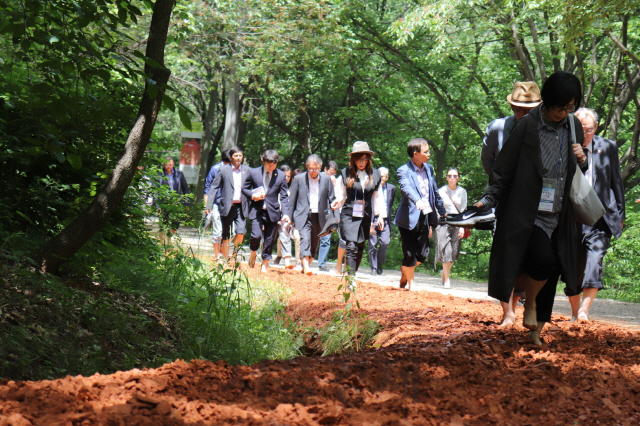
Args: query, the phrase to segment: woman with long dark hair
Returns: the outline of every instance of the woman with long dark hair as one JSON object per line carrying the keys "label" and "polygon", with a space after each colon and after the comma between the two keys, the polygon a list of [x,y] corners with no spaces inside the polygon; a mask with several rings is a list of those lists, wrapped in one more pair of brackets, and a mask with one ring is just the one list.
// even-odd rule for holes
{"label": "woman with long dark hair", "polygon": [[348,167],[344,168],[336,179],[335,192],[337,202],[342,204],[339,229],[341,239],[346,242],[346,261],[348,274],[354,276],[360,264],[364,250],[365,245],[369,238],[371,222],[375,216],[380,217],[375,225],[382,229],[386,215],[381,190],[381,179],[378,170],[372,167],[372,158],[375,154],[370,150],[367,142],[356,141],[350,154],[350,163]]}

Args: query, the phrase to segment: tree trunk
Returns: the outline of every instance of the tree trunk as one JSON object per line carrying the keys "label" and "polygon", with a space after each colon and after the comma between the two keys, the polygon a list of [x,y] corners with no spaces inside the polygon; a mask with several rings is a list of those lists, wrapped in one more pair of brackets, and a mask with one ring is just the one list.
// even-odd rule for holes
{"label": "tree trunk", "polygon": [[547,77],[543,58],[538,37],[537,29],[534,20],[528,17],[528,21],[534,45],[534,48],[538,65],[540,76],[540,82],[542,85],[546,81]]}
{"label": "tree trunk", "polygon": [[[205,118],[203,123],[204,131],[201,148],[200,163],[200,167],[196,193],[195,196],[195,202],[197,203],[201,201],[204,195],[204,184],[210,168],[211,168],[213,161],[210,161],[210,152],[212,151],[213,133],[215,125],[215,120],[216,108],[218,101],[218,95],[217,88],[210,89],[209,100]],[[215,151],[213,156],[215,159]]]}
{"label": "tree trunk", "polygon": [[[132,180],[149,141],[162,101],[161,92],[151,100],[145,87],[137,118],[131,130],[122,154],[118,160],[111,175],[89,206],[70,224],[60,233],[47,242],[34,257],[43,272],[55,273],[74,254],[105,224],[121,202]],[[146,56],[163,65],[162,69],[154,68],[146,63],[145,71],[163,92],[166,87],[171,73],[164,65],[164,52],[171,15],[174,4],[174,0],[156,0],[149,31]]]}
{"label": "tree trunk", "polygon": [[[228,85],[225,121],[225,129],[222,150],[226,150],[235,146],[237,142],[238,130],[238,121],[241,115],[240,106],[239,91],[240,89],[239,84],[230,81]],[[234,78],[233,71],[230,77]]]}
{"label": "tree trunk", "polygon": [[526,80],[531,81],[535,81],[535,76],[531,68],[530,68],[527,56],[524,51],[519,39],[516,22],[515,20],[515,16],[512,11],[512,19],[510,25],[512,33],[513,42],[515,47],[515,50],[520,61],[524,72],[524,76]]}
{"label": "tree trunk", "polygon": [[622,172],[622,179],[625,184],[625,188],[627,191],[634,186],[638,184],[638,179],[630,180],[633,176],[640,168],[640,164],[638,161],[638,142],[640,138],[640,108],[636,109],[634,130],[631,145],[627,163]]}

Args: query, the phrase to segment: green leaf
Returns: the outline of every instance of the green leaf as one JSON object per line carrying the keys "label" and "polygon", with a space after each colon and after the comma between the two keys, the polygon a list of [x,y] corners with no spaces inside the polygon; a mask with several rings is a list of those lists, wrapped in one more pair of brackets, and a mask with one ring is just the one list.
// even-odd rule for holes
{"label": "green leaf", "polygon": [[184,108],[179,108],[179,113],[180,119],[185,128],[189,130],[192,130],[190,118],[187,112]]}
{"label": "green leaf", "polygon": [[51,43],[54,43],[59,41],[59,38],[55,36],[51,36],[49,39],[50,44]]}
{"label": "green leaf", "polygon": [[67,156],[67,161],[68,159],[70,165],[75,169],[80,169],[82,165],[82,161],[81,157],[76,154],[68,153]]}
{"label": "green leaf", "polygon": [[17,214],[26,220],[30,223],[33,224],[32,220],[27,216],[19,211],[16,211]]}
{"label": "green leaf", "polygon": [[146,57],[143,59],[145,63],[155,68],[165,68],[160,63],[151,58]]}
{"label": "green leaf", "polygon": [[149,83],[147,86],[147,91],[150,99],[154,99],[158,94],[158,87],[154,84]]}
{"label": "green leaf", "polygon": [[162,95],[163,103],[164,107],[165,106],[173,112],[175,112],[175,104],[172,98],[165,93],[165,94]]}
{"label": "green leaf", "polygon": [[53,151],[53,153],[56,158],[60,163],[64,163],[66,160],[66,158],[63,152],[59,151],[55,150],[57,151]]}

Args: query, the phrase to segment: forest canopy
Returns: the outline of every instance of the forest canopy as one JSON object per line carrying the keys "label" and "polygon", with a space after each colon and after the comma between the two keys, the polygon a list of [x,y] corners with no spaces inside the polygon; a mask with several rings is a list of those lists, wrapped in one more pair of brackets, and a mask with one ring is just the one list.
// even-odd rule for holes
{"label": "forest canopy", "polygon": [[[541,86],[549,75],[561,69],[576,74],[582,81],[585,105],[599,112],[598,134],[617,142],[630,213],[637,195],[638,143],[640,132],[640,34],[637,1],[596,1],[567,3],[555,0],[522,2],[452,1],[232,0],[174,2],[162,64],[144,52],[152,39],[150,29],[156,1],[98,0],[0,1],[0,88],[0,154],[3,163],[0,202],[2,240],[8,241],[18,233],[29,236],[31,254],[83,213],[116,169],[143,97],[160,100],[163,104],[140,166],[154,171],[165,152],[179,152],[181,123],[203,122],[202,158],[199,184],[192,187],[197,201],[201,200],[204,177],[210,166],[219,161],[220,151],[235,145],[243,147],[248,165],[257,166],[260,153],[269,147],[280,152],[281,163],[300,168],[310,152],[345,167],[348,149],[355,140],[366,140],[377,154],[373,164],[394,170],[406,161],[405,143],[414,136],[429,140],[437,181],[443,185],[446,167],[457,166],[470,199],[478,198],[487,182],[479,158],[484,130],[493,119],[512,114],[506,99],[516,81],[534,80]],[[95,238],[117,243],[143,215],[134,189],[142,175],[130,173],[131,188],[105,228]],[[637,265],[638,254],[633,242],[620,244],[618,256]],[[172,73],[166,85],[159,84],[149,71],[165,67]],[[626,234],[634,236],[636,217],[630,214]],[[624,282],[634,281],[635,271],[617,277]]]}

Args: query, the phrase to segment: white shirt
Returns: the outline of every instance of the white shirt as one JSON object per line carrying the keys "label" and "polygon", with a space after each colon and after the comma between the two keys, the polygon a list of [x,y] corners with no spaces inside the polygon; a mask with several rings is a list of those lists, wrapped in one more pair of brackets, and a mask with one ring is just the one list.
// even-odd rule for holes
{"label": "white shirt", "polygon": [[454,215],[463,212],[467,207],[467,193],[465,189],[459,186],[454,190],[449,189],[447,184],[439,189],[439,193],[446,211],[450,215]]}
{"label": "white shirt", "polygon": [[[373,212],[382,212],[378,215],[383,218],[387,218],[387,211],[384,207],[384,201],[380,192],[376,190],[373,193],[372,198],[373,208]],[[346,188],[342,179],[342,174],[336,178],[336,182],[334,188],[335,192],[336,200],[340,202],[340,206],[342,207],[346,200]],[[368,182],[368,176],[366,176],[365,182]],[[362,184],[363,179],[359,180]],[[363,186],[367,185],[365,183]]]}
{"label": "white shirt", "polygon": [[310,192],[309,195],[310,209],[311,213],[318,213],[319,195],[319,186],[320,178],[319,174],[314,180],[310,175],[308,175],[309,183],[309,188]]}
{"label": "white shirt", "polygon": [[592,152],[593,148],[593,139],[588,145],[584,147],[587,151],[587,155],[588,169],[584,174],[585,177],[592,188],[595,180],[595,174],[593,168],[593,156]]}
{"label": "white shirt", "polygon": [[431,213],[433,210],[430,204],[429,199],[429,180],[428,176],[427,169],[424,162],[419,168],[412,160],[411,164],[416,172],[422,199],[426,204],[427,208],[423,210],[424,215],[425,214]]}
{"label": "white shirt", "polygon": [[[382,209],[385,213],[388,211],[387,206],[387,191],[386,184],[382,185],[381,183],[381,186],[382,190],[380,198],[382,199],[380,204]],[[374,205],[374,217],[376,217],[380,215],[380,211],[376,210],[377,205]]]}
{"label": "white shirt", "polygon": [[[263,183],[265,195],[265,197],[267,192],[268,192],[270,180],[271,180],[271,173],[267,172],[265,172],[263,176]],[[268,208],[267,207],[266,203],[263,203],[263,210],[265,210]]]}
{"label": "white shirt", "polygon": [[241,193],[242,189],[241,184],[242,180],[241,173],[241,169],[239,166],[237,169],[232,166],[233,178],[234,187],[233,202],[240,202],[241,200]]}

